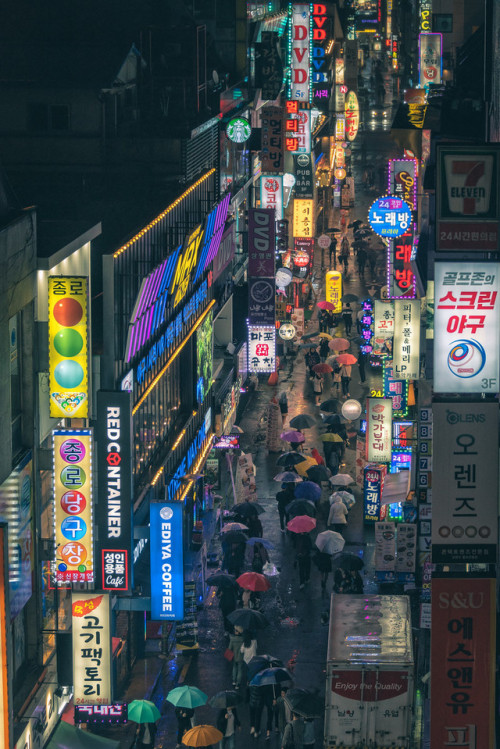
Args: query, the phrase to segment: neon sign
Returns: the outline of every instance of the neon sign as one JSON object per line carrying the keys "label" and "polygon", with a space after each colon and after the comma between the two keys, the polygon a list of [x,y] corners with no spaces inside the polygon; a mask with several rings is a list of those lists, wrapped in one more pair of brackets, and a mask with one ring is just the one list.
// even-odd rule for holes
{"label": "neon sign", "polygon": [[288,65],[289,69],[288,90],[288,99],[311,102],[311,68],[312,44],[311,21],[311,4],[289,4]]}

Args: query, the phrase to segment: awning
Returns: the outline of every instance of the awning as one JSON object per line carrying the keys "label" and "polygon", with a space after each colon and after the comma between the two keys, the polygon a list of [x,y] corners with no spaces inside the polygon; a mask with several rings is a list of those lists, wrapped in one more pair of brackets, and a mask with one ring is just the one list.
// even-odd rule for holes
{"label": "awning", "polygon": [[119,741],[108,739],[74,727],[65,722],[61,722],[55,732],[46,749],[119,749],[120,745]]}
{"label": "awning", "polygon": [[409,491],[410,475],[409,469],[392,474],[387,474],[384,478],[381,502],[382,505],[395,503],[405,501]]}

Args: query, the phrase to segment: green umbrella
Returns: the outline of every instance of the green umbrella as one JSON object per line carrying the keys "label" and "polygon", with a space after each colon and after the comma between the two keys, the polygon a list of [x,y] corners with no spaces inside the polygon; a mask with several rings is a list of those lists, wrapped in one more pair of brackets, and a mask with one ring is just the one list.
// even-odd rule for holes
{"label": "green umbrella", "polygon": [[208,696],[199,689],[192,686],[186,685],[172,689],[165,698],[176,707],[195,708],[203,705],[208,701]]}
{"label": "green umbrella", "polygon": [[157,707],[151,702],[147,700],[133,700],[128,707],[128,719],[137,723],[154,723],[160,719],[161,715]]}

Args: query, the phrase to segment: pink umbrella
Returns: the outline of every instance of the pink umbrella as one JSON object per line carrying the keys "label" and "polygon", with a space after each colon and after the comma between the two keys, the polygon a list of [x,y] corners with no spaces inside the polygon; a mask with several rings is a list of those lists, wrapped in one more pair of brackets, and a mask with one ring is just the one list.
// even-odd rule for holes
{"label": "pink umbrella", "polygon": [[312,531],[316,526],[316,519],[305,515],[299,515],[294,518],[287,523],[287,529],[294,533],[306,533]]}
{"label": "pink umbrella", "polygon": [[356,363],[357,363],[357,358],[351,354],[342,354],[338,356],[337,357],[336,361],[340,364],[347,365],[352,365]]}
{"label": "pink umbrella", "polygon": [[292,443],[300,443],[305,441],[305,437],[300,431],[289,431],[283,432],[280,436],[280,438],[285,441]]}
{"label": "pink umbrella", "polygon": [[333,369],[329,364],[323,362],[313,366],[313,370],[317,373],[320,374],[325,374],[330,373],[334,370]]}
{"label": "pink umbrella", "polygon": [[349,341],[343,338],[335,338],[328,343],[329,348],[335,351],[344,351],[348,349],[350,345]]}
{"label": "pink umbrella", "polygon": [[329,310],[333,311],[335,309],[335,305],[329,302],[325,301],[321,301],[317,303],[317,307],[323,310]]}

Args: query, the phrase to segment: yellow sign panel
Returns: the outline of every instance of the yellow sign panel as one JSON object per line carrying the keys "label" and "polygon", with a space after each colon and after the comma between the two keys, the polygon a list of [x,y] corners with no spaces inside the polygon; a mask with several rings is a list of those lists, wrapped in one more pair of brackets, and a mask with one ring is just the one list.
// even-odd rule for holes
{"label": "yellow sign panel", "polygon": [[293,237],[310,238],[314,237],[314,201],[311,199],[294,199],[293,216]]}
{"label": "yellow sign panel", "polygon": [[178,260],[170,292],[174,297],[173,303],[174,309],[186,295],[192,271],[195,266],[197,261],[199,248],[203,235],[202,225],[200,225],[188,237],[182,254]]}
{"label": "yellow sign panel", "polygon": [[90,582],[94,581],[93,548],[92,484],[92,432],[89,428],[78,430],[53,430],[53,475],[55,534],[55,571],[54,576],[57,583]]}
{"label": "yellow sign panel", "polygon": [[342,295],[342,276],[340,272],[334,271],[330,271],[326,273],[325,282],[326,289],[325,290],[325,300],[335,305],[334,314],[342,313],[342,303],[341,299]]}
{"label": "yellow sign panel", "polygon": [[112,705],[111,659],[110,602],[109,594],[101,594],[82,592],[72,592],[72,633],[74,705]]}
{"label": "yellow sign panel", "polygon": [[49,352],[50,416],[56,418],[88,418],[88,332],[87,311],[88,281],[86,277],[52,276],[48,280],[48,290],[49,312],[48,316]]}

